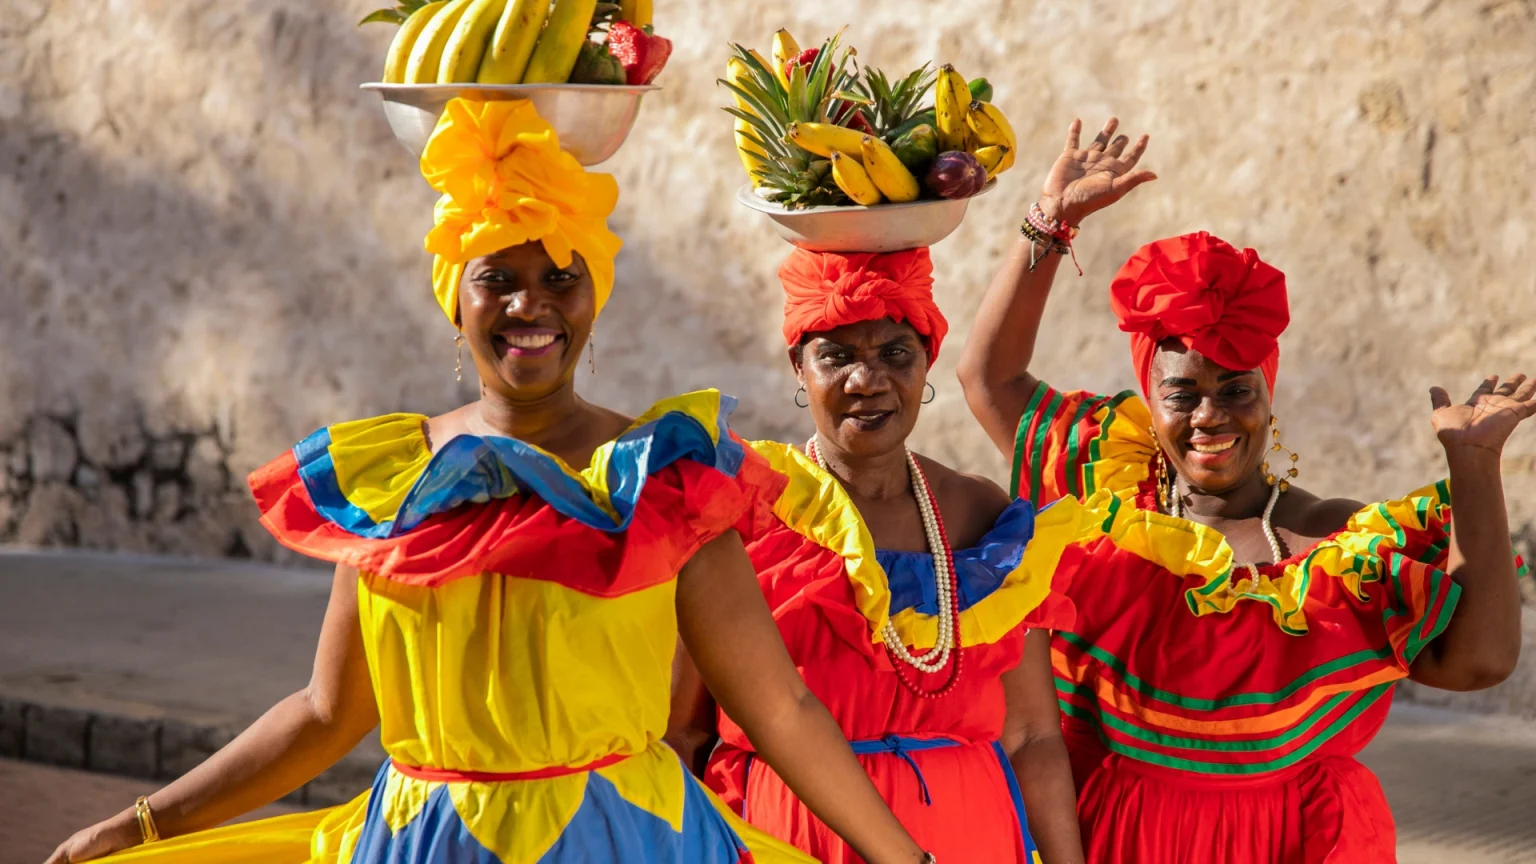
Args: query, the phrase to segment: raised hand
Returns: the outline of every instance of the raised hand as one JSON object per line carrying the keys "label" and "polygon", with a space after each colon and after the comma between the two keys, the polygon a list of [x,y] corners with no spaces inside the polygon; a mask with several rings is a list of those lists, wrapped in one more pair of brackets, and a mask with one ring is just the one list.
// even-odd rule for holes
{"label": "raised hand", "polygon": [[1438,438],[1444,447],[1462,446],[1473,447],[1500,453],[1505,442],[1518,424],[1536,414],[1536,379],[1529,379],[1525,374],[1519,374],[1500,384],[1498,375],[1486,378],[1465,403],[1454,404],[1445,389],[1438,387],[1431,388],[1431,398],[1434,410],[1431,419]]}
{"label": "raised hand", "polygon": [[1157,178],[1150,170],[1133,170],[1146,149],[1149,138],[1144,134],[1132,145],[1126,135],[1115,135],[1119,120],[1111,117],[1086,149],[1080,147],[1081,119],[1074,119],[1069,129],[1064,150],[1052,167],[1044,183],[1040,205],[1049,218],[1061,219],[1074,226],[1080,224],[1083,218],[1114,203],[1141,184]]}

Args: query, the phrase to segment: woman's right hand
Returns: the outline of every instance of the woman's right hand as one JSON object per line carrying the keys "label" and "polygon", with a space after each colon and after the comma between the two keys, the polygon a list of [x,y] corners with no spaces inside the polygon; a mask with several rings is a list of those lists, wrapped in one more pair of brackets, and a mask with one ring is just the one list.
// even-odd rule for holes
{"label": "woman's right hand", "polygon": [[75,864],[100,858],[112,853],[140,845],[142,839],[136,819],[131,808],[80,831],[61,844],[44,864]]}
{"label": "woman's right hand", "polygon": [[1156,179],[1156,174],[1146,170],[1133,170],[1145,151],[1149,138],[1144,134],[1127,150],[1129,139],[1124,135],[1115,136],[1119,120],[1112,117],[1086,149],[1080,148],[1081,119],[1074,119],[1069,129],[1064,150],[1052,167],[1043,186],[1040,205],[1048,218],[1060,220],[1077,227],[1085,217],[1116,202],[1142,183]]}

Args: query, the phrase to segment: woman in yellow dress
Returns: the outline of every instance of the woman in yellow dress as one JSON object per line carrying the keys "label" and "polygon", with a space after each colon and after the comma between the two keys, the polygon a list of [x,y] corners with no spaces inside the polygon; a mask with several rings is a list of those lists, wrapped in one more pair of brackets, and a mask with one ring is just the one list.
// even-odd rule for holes
{"label": "woman in yellow dress", "polygon": [[[803,685],[780,640],[734,525],[783,479],[732,436],[725,423],[734,401],[711,390],[666,399],[635,419],[580,399],[573,386],[574,367],[612,285],[618,240],[605,226],[618,194],[612,177],[584,172],[529,103],[452,101],[422,157],[423,174],[442,196],[430,236],[436,298],[468,344],[481,382],[481,400],[437,417],[398,413],[320,430],[250,478],[265,524],[285,546],[338,564],[310,685],[279,703],[233,742],[184,777],[62,844],[48,864],[85,861],[134,846],[110,860],[159,862],[410,862],[414,864],[543,864],[547,862],[785,862],[810,860],[738,820],[695,780],[665,743],[671,664],[679,633],[711,689],[750,734],[762,755],[820,817],[871,861],[913,864],[928,859],[887,810],[827,712]],[[339,808],[205,830],[292,792],[350,750],[377,725],[389,756],[371,790]]]}

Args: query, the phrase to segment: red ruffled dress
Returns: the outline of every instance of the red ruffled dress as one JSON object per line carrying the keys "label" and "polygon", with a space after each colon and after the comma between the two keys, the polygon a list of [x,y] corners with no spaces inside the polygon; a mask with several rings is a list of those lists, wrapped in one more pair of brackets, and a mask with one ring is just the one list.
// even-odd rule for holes
{"label": "red ruffled dress", "polygon": [[1377,778],[1354,758],[1374,737],[1388,714],[1394,684],[1407,676],[1415,655],[1446,627],[1460,589],[1443,571],[1449,542],[1450,500],[1446,482],[1358,511],[1341,531],[1279,563],[1259,567],[1256,581],[1217,531],[1157,512],[1150,465],[1155,452],[1147,405],[1131,391],[1111,397],[1058,392],[1041,383],[1018,429],[1013,488],[1028,502],[1074,495],[1106,514],[1102,537],[1087,542],[1066,589],[1078,612],[1072,631],[1056,635],[1053,662],[1078,794],[1087,860],[1100,864],[1365,864],[1396,861],[1394,822]]}
{"label": "red ruffled dress", "polygon": [[[919,844],[945,862],[1031,862],[1034,858],[1018,783],[998,741],[1006,712],[1000,676],[1020,662],[1026,629],[1070,625],[1072,607],[1059,594],[1058,559],[1094,523],[1073,500],[1037,513],[1029,502],[1015,502],[975,548],[954,551],[961,601],[960,635],[965,673],[955,688],[940,698],[920,698],[903,687],[878,634],[888,615],[908,646],[931,648],[937,635],[938,608],[932,557],[925,553],[877,551],[859,513],[837,480],[791,446],[769,442],[751,444],[789,483],[769,512],[759,512],[743,531],[765,594],[790,653],[808,685],[836,719],[883,798]],[[718,719],[721,742],[709,761],[705,783],[750,823],[830,864],[851,864],[862,860],[808,810],[771,769],[757,758],[740,728],[721,712]],[[946,681],[947,669],[929,676],[911,669],[906,672],[925,690],[937,689]]]}

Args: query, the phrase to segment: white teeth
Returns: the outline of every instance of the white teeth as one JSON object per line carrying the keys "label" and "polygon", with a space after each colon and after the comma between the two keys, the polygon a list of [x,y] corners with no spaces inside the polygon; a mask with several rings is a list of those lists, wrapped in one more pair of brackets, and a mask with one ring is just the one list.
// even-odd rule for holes
{"label": "white teeth", "polygon": [[515,333],[504,336],[509,344],[518,348],[536,349],[545,347],[553,343],[556,337],[551,334],[519,334]]}
{"label": "white teeth", "polygon": [[1196,452],[1205,453],[1217,453],[1226,451],[1235,445],[1237,439],[1232,439],[1219,444],[1193,444],[1191,445]]}

